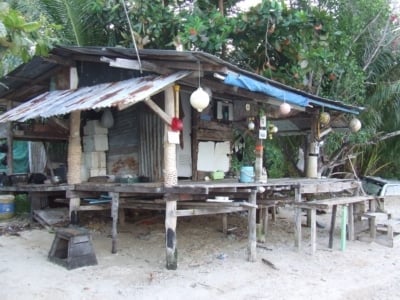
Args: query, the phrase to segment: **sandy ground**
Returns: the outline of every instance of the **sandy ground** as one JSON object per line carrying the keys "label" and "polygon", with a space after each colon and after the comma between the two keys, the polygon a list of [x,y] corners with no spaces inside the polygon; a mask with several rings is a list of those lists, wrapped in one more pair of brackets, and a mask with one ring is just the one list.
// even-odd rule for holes
{"label": "sandy ground", "polygon": [[[90,228],[98,264],[70,270],[46,260],[55,234],[43,229],[23,230],[16,235],[4,234],[0,237],[0,300],[29,299],[236,299],[400,299],[400,252],[398,248],[389,248],[378,244],[358,241],[349,241],[345,251],[340,251],[340,228],[336,229],[334,249],[328,249],[328,226],[318,229],[317,239],[318,245],[316,255],[310,256],[309,228],[303,227],[304,246],[300,252],[294,247],[292,213],[290,209],[281,209],[276,222],[270,222],[268,240],[265,245],[270,249],[257,248],[257,262],[247,262],[247,217],[244,213],[229,216],[229,228],[234,229],[226,236],[221,231],[221,216],[202,216],[178,219],[178,235],[179,263],[178,270],[172,271],[165,268],[164,226],[162,216],[154,217],[144,216],[145,222],[132,221],[119,229],[118,254],[111,254],[110,219],[105,222],[89,221],[84,225]],[[317,217],[321,223],[329,224],[330,212]],[[261,260],[265,259],[274,264],[275,269]]]}

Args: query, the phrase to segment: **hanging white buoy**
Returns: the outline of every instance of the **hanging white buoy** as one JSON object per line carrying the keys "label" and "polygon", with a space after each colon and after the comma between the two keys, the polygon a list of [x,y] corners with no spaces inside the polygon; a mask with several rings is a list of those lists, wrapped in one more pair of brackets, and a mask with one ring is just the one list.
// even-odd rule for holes
{"label": "hanging white buoy", "polygon": [[191,94],[190,98],[190,102],[191,106],[197,110],[199,112],[200,112],[205,108],[207,107],[210,101],[210,97],[208,93],[201,87],[199,87]]}
{"label": "hanging white buoy", "polygon": [[291,108],[290,104],[289,104],[285,102],[281,104],[280,107],[280,112],[282,115],[286,115],[290,113],[291,109]]}

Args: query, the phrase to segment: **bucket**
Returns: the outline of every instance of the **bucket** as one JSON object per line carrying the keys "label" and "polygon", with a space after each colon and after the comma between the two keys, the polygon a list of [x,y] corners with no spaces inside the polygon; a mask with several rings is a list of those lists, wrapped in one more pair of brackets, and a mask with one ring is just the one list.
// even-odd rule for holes
{"label": "bucket", "polygon": [[0,195],[0,220],[8,219],[12,217],[13,217],[15,209],[14,195]]}
{"label": "bucket", "polygon": [[242,166],[240,170],[240,177],[239,181],[243,183],[247,183],[254,182],[254,176],[255,178],[254,171],[254,167],[252,166]]}

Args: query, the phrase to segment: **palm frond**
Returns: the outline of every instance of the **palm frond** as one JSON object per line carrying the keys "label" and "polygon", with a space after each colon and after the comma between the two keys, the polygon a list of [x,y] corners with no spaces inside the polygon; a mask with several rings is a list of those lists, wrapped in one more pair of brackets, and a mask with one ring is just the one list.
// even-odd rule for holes
{"label": "palm frond", "polygon": [[48,18],[50,18],[53,22],[62,26],[62,32],[66,44],[67,43],[82,46],[92,45],[101,38],[96,33],[100,32],[96,28],[103,25],[95,26],[94,27],[92,15],[90,12],[89,1],[75,0],[38,0],[42,8],[46,13]]}

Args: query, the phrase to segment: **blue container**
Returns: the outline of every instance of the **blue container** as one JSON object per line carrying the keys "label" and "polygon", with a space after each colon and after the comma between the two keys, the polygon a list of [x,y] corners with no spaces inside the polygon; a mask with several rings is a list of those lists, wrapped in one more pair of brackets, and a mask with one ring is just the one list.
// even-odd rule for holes
{"label": "blue container", "polygon": [[254,172],[254,167],[252,166],[242,166],[240,172],[240,177],[239,181],[243,183],[249,183],[254,182],[255,175]]}
{"label": "blue container", "polygon": [[0,220],[8,219],[14,216],[15,208],[14,196],[12,195],[0,195]]}

